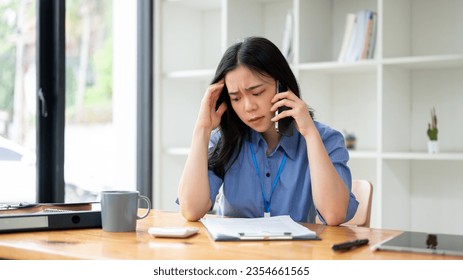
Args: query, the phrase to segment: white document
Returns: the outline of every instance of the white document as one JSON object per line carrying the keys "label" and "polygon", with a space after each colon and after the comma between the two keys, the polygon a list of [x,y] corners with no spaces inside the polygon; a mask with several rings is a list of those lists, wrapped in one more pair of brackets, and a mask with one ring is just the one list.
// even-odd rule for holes
{"label": "white document", "polygon": [[318,240],[316,233],[294,221],[288,214],[284,216],[279,216],[260,218],[203,218],[201,221],[207,229],[212,238],[217,241],[242,240],[282,240],[286,239],[291,240],[311,239]]}

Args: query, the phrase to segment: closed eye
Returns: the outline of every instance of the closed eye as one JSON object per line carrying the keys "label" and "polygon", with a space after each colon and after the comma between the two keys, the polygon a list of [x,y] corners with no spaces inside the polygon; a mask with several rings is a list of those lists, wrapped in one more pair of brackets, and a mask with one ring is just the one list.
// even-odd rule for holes
{"label": "closed eye", "polygon": [[230,95],[229,93],[230,100],[233,102],[239,101],[240,97],[238,93],[231,93]]}

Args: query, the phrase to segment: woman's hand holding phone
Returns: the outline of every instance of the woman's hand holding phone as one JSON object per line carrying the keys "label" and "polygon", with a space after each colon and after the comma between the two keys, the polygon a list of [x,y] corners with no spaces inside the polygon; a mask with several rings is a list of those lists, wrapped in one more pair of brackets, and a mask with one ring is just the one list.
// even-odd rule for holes
{"label": "woman's hand holding phone", "polygon": [[[282,118],[275,122],[275,129],[281,134],[287,136],[292,136],[293,134],[293,122],[294,122],[293,118],[291,116]],[[288,91],[287,87],[281,83],[277,80],[276,83],[276,94]],[[275,112],[275,117],[282,113],[283,112],[291,109],[292,108],[283,105],[283,106],[278,107],[278,108]]]}
{"label": "woman's hand holding phone", "polygon": [[[273,111],[275,111],[275,117],[271,120],[276,122],[275,127],[280,133],[284,135],[285,131],[290,128],[292,133],[292,128],[295,124],[297,130],[301,133],[304,137],[309,134],[310,127],[313,127],[313,121],[310,115],[307,104],[288,89],[283,90],[283,88],[280,84],[280,90],[275,96],[272,100],[273,105],[271,109]],[[284,122],[283,120],[287,120],[290,124]],[[278,80],[277,82],[277,89],[278,87]]]}

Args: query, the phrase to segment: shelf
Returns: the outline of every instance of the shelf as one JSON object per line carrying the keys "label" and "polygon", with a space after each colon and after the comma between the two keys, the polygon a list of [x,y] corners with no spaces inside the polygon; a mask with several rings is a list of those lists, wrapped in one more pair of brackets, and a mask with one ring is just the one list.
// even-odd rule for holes
{"label": "shelf", "polygon": [[194,69],[192,70],[188,70],[174,71],[166,73],[165,76],[166,78],[175,79],[210,79],[214,76],[215,70],[211,69]]}
{"label": "shelf", "polygon": [[[374,159],[378,157],[378,153],[374,151],[349,151],[350,158],[353,159]],[[190,148],[186,147],[178,147],[174,148],[169,148],[165,149],[165,153],[169,155],[178,156],[183,156],[188,155]],[[462,160],[463,158],[463,153],[462,155]]]}
{"label": "shelf", "polygon": [[349,150],[349,154],[351,159],[375,159],[378,157],[378,153],[374,151],[355,151]]}
{"label": "shelf", "polygon": [[179,156],[185,156],[189,154],[190,148],[186,147],[179,147],[175,148],[169,148],[165,149],[165,153],[168,155]]}
{"label": "shelf", "polygon": [[[436,200],[435,186],[445,185],[449,190],[439,198],[445,207],[431,209],[443,217],[450,217],[452,213],[463,211],[463,203],[453,200],[463,178],[460,173],[463,162],[463,132],[460,128],[463,121],[463,78],[463,38],[461,34],[463,18],[458,16],[463,7],[463,1],[448,0],[434,1],[406,0],[312,0],[308,1],[280,0],[166,0],[157,2],[160,24],[156,25],[160,71],[156,72],[157,90],[154,101],[160,107],[156,112],[159,153],[155,153],[157,186],[167,186],[158,192],[167,200],[159,206],[171,210],[179,206],[171,203],[178,194],[170,186],[178,180],[190,150],[191,134],[202,97],[226,48],[238,40],[251,35],[267,37],[281,48],[288,10],[294,14],[293,54],[291,67],[298,81],[302,99],[315,110],[316,119],[337,130],[355,133],[358,140],[356,150],[349,150],[350,166],[353,176],[371,180],[375,187],[372,215],[372,226],[403,230],[425,230],[427,225],[449,233],[463,231],[463,225],[454,226],[450,218],[429,220],[429,205]],[[345,30],[346,15],[365,9],[377,11],[378,19],[375,58],[351,62],[337,62]],[[427,154],[425,133],[431,107],[437,108],[441,149],[439,154]]]}
{"label": "shelf", "polygon": [[393,152],[383,153],[382,156],[383,159],[402,160],[450,160],[463,161],[463,153],[445,153],[431,154],[424,152],[421,153],[417,152],[403,152],[405,153],[399,152],[395,153]]}
{"label": "shelf", "polygon": [[410,57],[386,58],[381,62],[385,65],[390,66],[395,66],[407,69],[426,69],[449,68],[454,68],[463,67],[463,54],[457,54],[455,55],[446,55],[432,56]]}
{"label": "shelf", "polygon": [[[463,153],[445,153],[431,154],[424,152],[387,152],[381,154],[381,158],[385,159],[394,160],[450,160],[463,161]],[[374,159],[378,158],[379,153],[372,151],[349,151],[350,159]],[[169,148],[165,150],[166,154],[176,156],[184,156],[188,155],[190,149],[187,147],[179,147],[177,148]]]}
{"label": "shelf", "polygon": [[376,60],[365,60],[363,61],[351,62],[347,63],[333,62],[328,62],[306,63],[300,64],[296,67],[302,71],[314,71],[326,73],[334,73],[332,74],[341,73],[362,73],[375,72],[377,64]]}
{"label": "shelf", "polygon": [[190,0],[186,1],[178,0],[165,0],[166,4],[176,5],[194,10],[200,10],[198,11],[217,9],[221,7],[221,1],[211,0]]}
{"label": "shelf", "polygon": [[421,56],[419,57],[408,57],[386,58],[382,60],[367,60],[347,63],[335,62],[329,62],[307,63],[300,64],[296,67],[302,71],[313,71],[331,73],[353,73],[370,72],[375,71],[378,64],[382,64],[386,66],[395,66],[406,69],[427,69],[450,68],[454,68],[463,67],[463,54],[456,54],[454,55]]}

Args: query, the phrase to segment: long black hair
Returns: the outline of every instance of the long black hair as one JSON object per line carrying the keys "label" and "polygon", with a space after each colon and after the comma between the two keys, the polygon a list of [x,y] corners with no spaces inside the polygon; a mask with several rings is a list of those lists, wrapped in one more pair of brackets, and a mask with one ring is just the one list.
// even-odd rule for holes
{"label": "long black hair", "polygon": [[[286,59],[276,45],[266,38],[258,37],[248,37],[242,41],[234,44],[226,50],[218,66],[214,77],[211,84],[217,83],[224,78],[227,73],[235,69],[240,65],[245,66],[253,72],[264,76],[271,77],[287,86],[294,94],[300,98],[300,90],[296,79]],[[223,178],[227,167],[235,160],[241,147],[243,140],[248,134],[248,127],[241,120],[233,110],[226,84],[217,102],[217,107],[224,101],[227,105],[227,109],[223,115],[219,126],[221,137],[214,149],[209,153],[209,168],[214,170],[217,175]]]}

